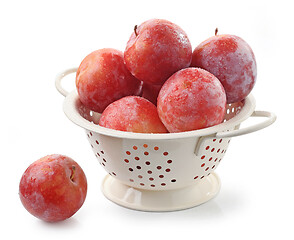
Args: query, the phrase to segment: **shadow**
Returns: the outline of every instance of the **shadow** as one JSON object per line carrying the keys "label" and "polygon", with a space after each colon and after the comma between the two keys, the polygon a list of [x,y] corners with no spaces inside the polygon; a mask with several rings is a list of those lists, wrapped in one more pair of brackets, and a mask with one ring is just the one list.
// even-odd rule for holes
{"label": "shadow", "polygon": [[173,212],[169,212],[167,217],[177,221],[178,219],[182,221],[191,221],[191,219],[202,221],[204,221],[214,219],[222,218],[224,215],[223,211],[216,200],[215,199],[211,199],[211,200],[207,202],[197,206],[187,209]]}
{"label": "shadow", "polygon": [[145,222],[145,221],[149,222],[160,221],[164,220],[167,221],[190,221],[191,218],[201,220],[207,219],[208,220],[214,218],[222,218],[223,214],[222,210],[214,199],[213,199],[205,203],[188,209],[174,211],[164,212],[149,212],[141,211],[130,209],[125,208],[115,204],[116,208],[112,210],[116,212],[116,215],[120,216],[125,219],[126,217],[130,221],[137,221],[139,220]]}
{"label": "shadow", "polygon": [[80,225],[79,221],[73,216],[74,217],[70,217],[70,218],[63,221],[55,222],[47,222],[40,220],[39,221],[39,225],[40,223],[41,227],[48,228],[60,229],[72,229],[78,227],[78,225]]}
{"label": "shadow", "polygon": [[245,193],[244,195],[242,191],[238,191],[231,189],[226,189],[224,188],[219,196],[218,200],[218,204],[220,205],[222,209],[225,214],[232,214],[235,212],[237,212],[244,208],[246,204],[246,198]]}
{"label": "shadow", "polygon": [[137,221],[137,220],[150,222],[163,220],[168,221],[184,222],[193,220],[194,221],[206,221],[222,219],[229,215],[233,214],[239,211],[244,207],[244,200],[243,196],[239,195],[239,192],[235,192],[228,190],[224,190],[215,197],[207,202],[197,206],[187,209],[175,211],[165,212],[147,212],[134,210],[125,208],[115,204],[116,208],[112,210],[125,219],[126,217],[131,221]]}

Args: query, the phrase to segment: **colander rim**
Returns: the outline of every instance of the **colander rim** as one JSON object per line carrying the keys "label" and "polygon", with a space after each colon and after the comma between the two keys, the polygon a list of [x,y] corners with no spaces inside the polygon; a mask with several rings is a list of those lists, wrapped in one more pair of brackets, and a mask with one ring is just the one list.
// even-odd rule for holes
{"label": "colander rim", "polygon": [[79,96],[75,90],[68,94],[65,98],[63,105],[63,110],[65,114],[72,122],[81,127],[89,131],[95,132],[103,135],[120,138],[134,139],[159,140],[170,139],[187,138],[191,137],[212,136],[219,132],[222,132],[233,128],[250,117],[255,109],[255,104],[256,104],[254,96],[250,93],[244,100],[244,105],[239,113],[235,116],[227,121],[217,125],[210,127],[198,130],[189,131],[176,133],[138,133],[121,131],[107,128],[100,126],[89,121],[82,117],[79,112],[77,108],[79,101],[80,103]]}

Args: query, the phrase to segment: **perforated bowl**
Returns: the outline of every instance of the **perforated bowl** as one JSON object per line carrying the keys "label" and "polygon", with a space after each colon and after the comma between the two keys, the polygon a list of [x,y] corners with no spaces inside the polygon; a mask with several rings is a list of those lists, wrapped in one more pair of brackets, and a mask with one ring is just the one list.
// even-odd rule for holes
{"label": "perforated bowl", "polygon": [[[61,86],[62,79],[67,75],[76,71],[75,67],[58,74],[55,82],[58,90],[65,98],[63,108],[66,115],[71,121],[86,130],[87,138],[98,161],[108,174],[102,184],[102,191],[107,198],[120,205],[134,209],[148,211],[169,211],[183,209],[195,206],[205,202],[217,195],[220,188],[220,181],[214,171],[222,160],[226,152],[232,137],[238,136],[256,131],[271,125],[277,117],[272,113],[264,111],[255,111],[255,98],[251,95],[241,102],[227,105],[226,115],[223,123],[215,126],[199,130],[179,133],[153,134],[136,133],[119,131],[105,128],[98,125],[100,114],[87,109],[80,101],[76,91],[69,93]],[[240,124],[249,117],[266,117],[265,121],[240,129]]]}

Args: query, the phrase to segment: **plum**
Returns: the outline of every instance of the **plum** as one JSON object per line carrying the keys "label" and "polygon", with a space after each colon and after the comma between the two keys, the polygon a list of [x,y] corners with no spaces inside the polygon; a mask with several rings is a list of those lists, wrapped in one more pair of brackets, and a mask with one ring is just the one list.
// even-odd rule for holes
{"label": "plum", "polygon": [[241,101],[249,94],[255,85],[257,73],[256,60],[253,52],[250,46],[244,40],[237,36],[225,34],[223,35],[218,35],[216,30],[216,35],[206,40],[200,44],[194,49],[193,53],[191,67],[200,67],[214,74],[221,82],[226,92],[227,103],[232,103]]}
{"label": "plum", "polygon": [[157,106],[159,116],[165,126],[169,132],[181,132],[195,130],[213,126],[222,122],[224,117],[226,106],[226,97],[224,89],[219,80],[212,74],[205,70],[198,68],[194,68],[190,68],[182,69],[171,76],[164,84],[159,92]]}
{"label": "plum", "polygon": [[87,107],[92,110],[100,113],[111,103],[123,97],[131,95],[137,95],[141,94],[142,87],[142,83],[129,72],[124,63],[122,52],[118,50],[109,48],[103,48],[95,51],[86,56],[81,63],[76,74],[76,86],[81,102]]}
{"label": "plum", "polygon": [[160,90],[162,86],[163,85],[156,85],[145,83],[143,83],[142,93],[142,97],[146,98],[148,100],[154,104],[155,105],[157,105],[157,98]]}
{"label": "plum", "polygon": [[55,222],[64,220],[75,214],[81,207],[85,201],[87,190],[87,179],[81,167],[72,159],[64,155],[56,154],[52,154],[41,158],[30,165],[23,174],[19,186],[19,195],[22,203],[26,210],[39,219],[49,222]]}
{"label": "plum", "polygon": [[136,27],[128,42],[124,54],[124,58],[126,66],[134,76],[144,82],[156,85],[161,85],[175,72],[190,65],[192,57],[192,47],[187,35],[180,27],[173,23],[162,19],[151,19]]}
{"label": "plum", "polygon": [[116,101],[109,105],[103,112],[99,121],[99,125],[104,127],[122,131],[134,132],[139,133],[166,133],[167,131],[165,127],[159,118],[156,106],[146,99],[142,97],[134,96],[127,96]]}

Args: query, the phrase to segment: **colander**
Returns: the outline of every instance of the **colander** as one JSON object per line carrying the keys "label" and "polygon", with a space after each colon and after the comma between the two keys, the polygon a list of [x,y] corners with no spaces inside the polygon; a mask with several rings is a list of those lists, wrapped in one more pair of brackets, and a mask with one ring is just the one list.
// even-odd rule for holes
{"label": "colander", "polygon": [[[215,126],[199,130],[178,133],[156,134],[136,133],[119,131],[105,128],[98,125],[100,114],[92,111],[85,107],[80,101],[76,90],[69,93],[61,86],[62,80],[66,75],[76,72],[77,68],[72,68],[58,74],[55,82],[57,90],[65,97],[63,108],[66,115],[72,122],[85,129],[89,143],[99,163],[108,174],[104,179],[102,185],[102,191],[108,199],[122,206],[133,209],[147,211],[169,211],[185,209],[199,205],[211,199],[217,195],[220,189],[220,179],[214,171],[223,159],[232,137],[250,133],[264,128],[272,124],[276,119],[275,114],[265,111],[255,111],[255,100],[251,93],[244,101],[227,105],[226,114],[223,123]],[[240,129],[240,124],[250,117],[265,117],[264,121]]]}

